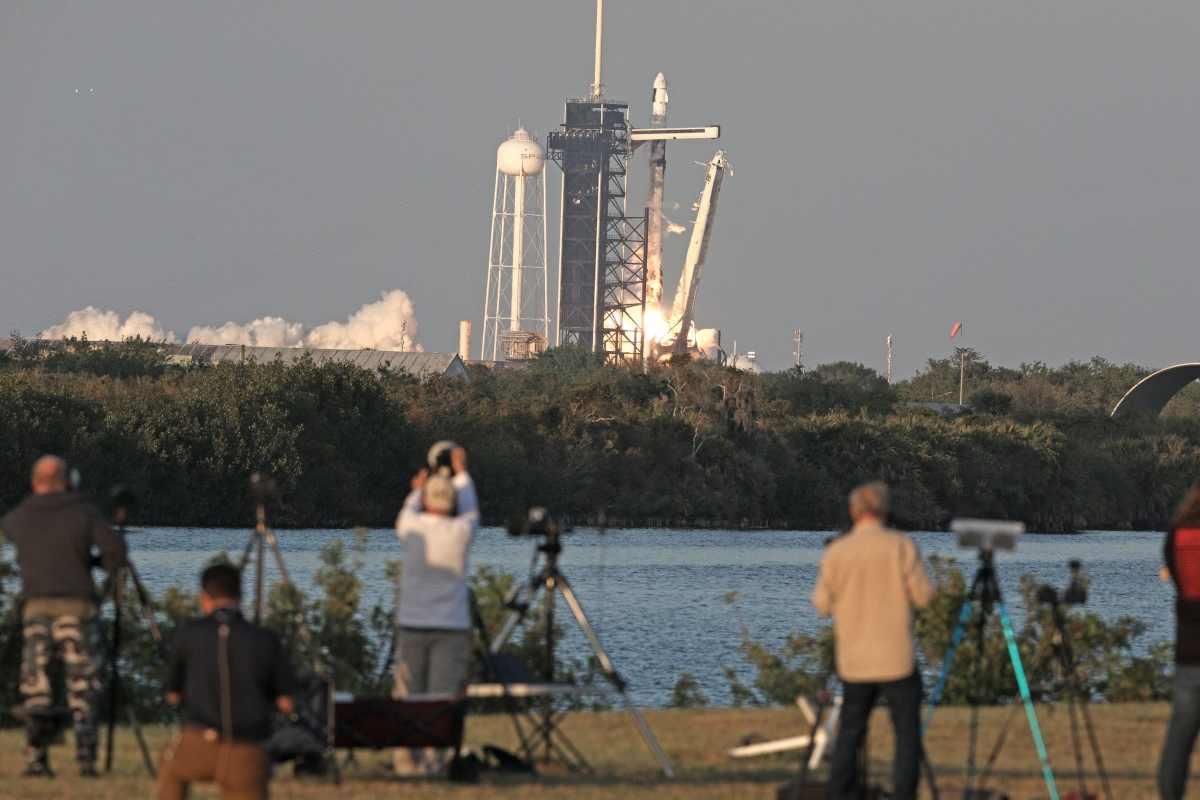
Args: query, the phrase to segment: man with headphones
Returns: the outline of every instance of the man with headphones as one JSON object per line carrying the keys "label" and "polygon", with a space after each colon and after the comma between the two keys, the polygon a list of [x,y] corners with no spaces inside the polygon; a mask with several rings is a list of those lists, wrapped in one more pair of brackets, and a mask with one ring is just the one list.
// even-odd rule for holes
{"label": "man with headphones", "polygon": [[[468,576],[469,550],[479,522],[478,504],[474,486],[468,471],[466,450],[452,442],[444,441],[433,445],[427,457],[428,468],[422,470],[412,479],[412,489],[398,517],[396,527],[404,555],[402,576],[396,623],[398,627],[394,697],[428,694],[460,694],[466,681],[471,648]],[[434,774],[442,770],[446,758],[443,752],[426,749],[396,752],[395,767],[398,773]]]}
{"label": "man with headphones", "polygon": [[67,464],[59,456],[44,455],[35,462],[31,475],[32,494],[0,520],[0,530],[16,549],[24,603],[22,613],[24,643],[20,683],[26,727],[26,776],[53,777],[47,749],[57,732],[57,715],[51,707],[52,690],[48,669],[52,662],[62,662],[69,708],[74,725],[78,770],[83,777],[96,777],[97,735],[95,704],[99,688],[96,623],[98,599],[91,573],[96,550],[100,563],[110,575],[126,563],[126,548],[123,539],[115,534],[97,509],[71,488]]}

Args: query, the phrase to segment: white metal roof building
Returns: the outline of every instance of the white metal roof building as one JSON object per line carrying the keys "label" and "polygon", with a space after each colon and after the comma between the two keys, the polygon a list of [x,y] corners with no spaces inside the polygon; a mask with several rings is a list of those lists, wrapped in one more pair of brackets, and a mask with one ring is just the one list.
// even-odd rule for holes
{"label": "white metal roof building", "polygon": [[[286,364],[294,363],[306,355],[310,356],[316,364],[331,363],[348,363],[370,371],[385,367],[400,371],[421,379],[432,377],[447,377],[469,379],[469,373],[462,359],[456,353],[435,353],[390,351],[371,349],[348,349],[282,348],[226,345],[157,343],[158,350],[166,355],[169,362],[177,364],[210,364],[252,361],[261,364],[269,364],[277,359]],[[30,340],[30,344],[46,350],[63,346],[59,340]],[[13,341],[0,338],[0,351],[11,349]],[[113,346],[121,343],[96,340],[89,343],[95,346]]]}
{"label": "white metal roof building", "polygon": [[457,354],[389,351],[370,349],[335,349],[258,347],[238,345],[185,344],[166,346],[172,350],[172,360],[209,364],[252,361],[263,365],[278,360],[286,364],[294,363],[307,355],[316,363],[348,363],[370,371],[382,368],[389,368],[405,372],[418,378],[439,377],[468,378],[467,368]]}

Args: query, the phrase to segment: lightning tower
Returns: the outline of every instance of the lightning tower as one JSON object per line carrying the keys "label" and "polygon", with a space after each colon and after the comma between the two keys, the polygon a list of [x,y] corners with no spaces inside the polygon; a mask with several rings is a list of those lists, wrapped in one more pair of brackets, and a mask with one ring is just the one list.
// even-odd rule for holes
{"label": "lightning tower", "polygon": [[606,363],[641,362],[643,349],[642,323],[646,286],[645,248],[646,216],[626,216],[627,168],[632,149],[627,104],[604,99],[601,79],[603,54],[603,0],[597,0],[595,71],[589,98],[566,100],[563,125],[547,136],[547,152],[562,170],[562,183],[557,344],[578,345],[603,354]]}

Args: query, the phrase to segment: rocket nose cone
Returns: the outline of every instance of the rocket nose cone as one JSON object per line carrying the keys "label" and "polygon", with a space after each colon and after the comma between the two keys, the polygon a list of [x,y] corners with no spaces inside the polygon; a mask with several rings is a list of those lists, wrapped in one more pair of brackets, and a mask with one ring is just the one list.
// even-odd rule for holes
{"label": "rocket nose cone", "polygon": [[656,77],[653,83],[653,89],[667,89],[667,82],[664,73],[659,72]]}

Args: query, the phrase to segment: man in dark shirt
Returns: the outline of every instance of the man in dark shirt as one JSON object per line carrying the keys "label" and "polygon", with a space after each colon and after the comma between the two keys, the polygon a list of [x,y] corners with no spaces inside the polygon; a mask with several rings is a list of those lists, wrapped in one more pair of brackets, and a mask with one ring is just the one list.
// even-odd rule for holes
{"label": "man in dark shirt", "polygon": [[158,786],[160,800],[184,800],[190,782],[215,780],[226,800],[256,800],[267,797],[270,764],[263,743],[270,735],[273,712],[294,715],[294,678],[286,651],[274,634],[245,620],[240,613],[240,572],[230,564],[208,566],[201,578],[200,603],[205,616],[184,625],[177,634],[165,681],[166,700],[180,709],[181,728],[164,751]]}
{"label": "man in dark shirt", "polygon": [[24,603],[22,613],[24,643],[20,685],[26,722],[26,775],[52,776],[47,747],[55,733],[48,668],[53,661],[61,661],[75,733],[77,762],[81,775],[94,777],[97,742],[94,708],[99,686],[96,639],[97,596],[91,573],[94,549],[99,551],[101,563],[110,575],[126,563],[125,541],[114,533],[95,507],[68,489],[67,465],[60,457],[49,455],[39,458],[32,471],[32,494],[0,521],[0,530],[16,549]]}

